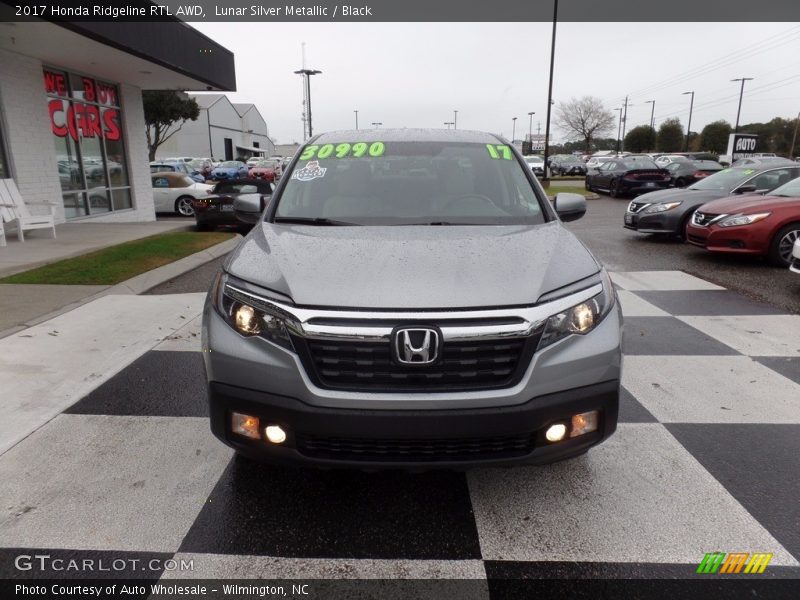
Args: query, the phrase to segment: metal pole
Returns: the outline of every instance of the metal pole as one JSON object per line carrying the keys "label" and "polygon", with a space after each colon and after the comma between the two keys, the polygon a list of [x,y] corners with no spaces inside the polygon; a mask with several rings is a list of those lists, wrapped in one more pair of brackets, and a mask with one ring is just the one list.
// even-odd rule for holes
{"label": "metal pole", "polygon": [[548,98],[546,122],[546,127],[544,147],[544,175],[543,180],[546,182],[549,178],[549,172],[548,163],[550,128],[552,100],[553,77],[554,69],[554,60],[556,40],[558,5],[558,0],[554,0],[553,24],[551,46]]}
{"label": "metal pole", "polygon": [[458,110],[454,110],[454,114],[453,129],[457,129],[457,116]]}
{"label": "metal pole", "polygon": [[691,94],[690,107],[685,144],[685,150],[683,151],[688,151],[690,134],[691,132],[691,122],[693,109],[694,91],[689,92],[684,92],[682,95]]}
{"label": "metal pole", "polygon": [[798,126],[800,126],[800,112],[798,112],[791,145],[790,147],[789,158],[793,158],[795,156],[794,149],[798,133]]}
{"label": "metal pole", "polygon": [[310,80],[310,76],[306,75],[307,96],[308,102],[307,106],[308,120],[309,139],[313,137],[312,121],[311,100]]}
{"label": "metal pole", "polygon": [[355,116],[355,129],[357,130],[359,129],[358,122],[358,110],[354,110]]}
{"label": "metal pole", "polygon": [[512,133],[511,140],[512,144],[514,143],[515,135],[515,129],[517,117],[513,117],[512,120]]}
{"label": "metal pole", "polygon": [[740,81],[741,83],[739,100],[737,114],[735,129],[734,134],[738,134],[741,106],[742,104],[743,90],[745,82],[754,79],[752,78],[739,78],[735,79],[732,79],[731,82]]}
{"label": "metal pole", "polygon": [[621,144],[621,149],[624,153],[624,140],[627,122],[627,116],[628,98],[626,95],[624,103],[624,115],[622,119],[623,127],[622,125]]}
{"label": "metal pole", "polygon": [[619,112],[618,129],[617,141],[616,148],[616,153],[619,154],[620,152],[620,137],[622,122],[622,107],[613,109]]}
{"label": "metal pole", "polygon": [[654,99],[652,102],[651,100],[651,114],[650,125],[651,129],[655,129],[654,113],[655,101]]}
{"label": "metal pole", "polygon": [[529,124],[529,141],[532,145],[532,116],[536,113],[534,112],[529,112],[530,121]]}

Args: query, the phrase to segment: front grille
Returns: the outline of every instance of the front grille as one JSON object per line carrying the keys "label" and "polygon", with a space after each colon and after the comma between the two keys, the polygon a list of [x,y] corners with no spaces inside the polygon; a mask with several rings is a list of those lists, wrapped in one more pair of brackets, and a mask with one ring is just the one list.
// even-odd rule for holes
{"label": "front grille", "polygon": [[693,220],[694,224],[701,226],[707,226],[719,215],[708,213],[702,213],[696,210],[693,216]]}
{"label": "front grille", "polygon": [[496,389],[514,385],[522,376],[538,343],[540,332],[528,338],[443,343],[441,358],[435,364],[407,366],[394,362],[390,342],[328,341],[294,338],[295,345],[307,371],[316,384],[323,388],[356,391],[431,391]]}
{"label": "front grille", "polygon": [[650,203],[633,201],[629,203],[628,210],[630,212],[637,213],[645,207]]}
{"label": "front grille", "polygon": [[301,454],[311,457],[358,461],[408,461],[413,462],[460,461],[484,459],[495,459],[525,456],[535,449],[535,434],[528,433],[515,435],[479,438],[427,439],[385,439],[332,437],[297,434],[296,439],[297,449]]}

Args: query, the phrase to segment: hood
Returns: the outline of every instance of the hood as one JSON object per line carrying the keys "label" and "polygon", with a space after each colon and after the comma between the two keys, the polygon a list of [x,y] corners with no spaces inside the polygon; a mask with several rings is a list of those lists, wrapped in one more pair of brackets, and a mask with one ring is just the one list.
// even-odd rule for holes
{"label": "hood", "polygon": [[277,225],[263,222],[255,227],[225,263],[225,270],[237,277],[290,297],[299,305],[351,308],[415,309],[495,307],[534,304],[541,295],[597,273],[599,265],[581,242],[558,222],[532,226],[467,226],[323,227],[300,225]]}
{"label": "hood", "polygon": [[681,201],[684,206],[697,206],[728,195],[728,192],[724,190],[694,190],[679,188],[668,189],[651,192],[637,196],[634,202],[659,203],[677,201]]}
{"label": "hood", "polygon": [[701,206],[698,210],[714,214],[731,214],[757,212],[779,208],[784,208],[797,207],[800,211],[800,197],[769,196],[753,195],[747,195],[745,196],[732,196],[709,202]]}

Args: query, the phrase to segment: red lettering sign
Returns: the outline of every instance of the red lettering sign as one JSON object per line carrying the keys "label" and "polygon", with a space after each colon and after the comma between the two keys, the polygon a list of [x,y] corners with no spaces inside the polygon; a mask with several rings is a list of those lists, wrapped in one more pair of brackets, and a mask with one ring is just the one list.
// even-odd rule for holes
{"label": "red lettering sign", "polygon": [[61,137],[70,136],[76,143],[80,137],[87,138],[101,137],[113,142],[121,139],[121,130],[119,120],[119,111],[115,109],[100,109],[99,107],[78,102],[67,103],[66,111],[62,100],[49,100],[48,107],[51,123],[51,129],[54,135]]}
{"label": "red lettering sign", "polygon": [[82,81],[84,89],[84,99],[89,102],[96,102],[95,88],[94,81],[91,79],[83,76]]}
{"label": "red lettering sign", "polygon": [[44,71],[44,77],[46,92],[49,94],[56,94],[60,96],[67,96],[67,91],[66,80],[63,74],[48,72],[50,71]]}

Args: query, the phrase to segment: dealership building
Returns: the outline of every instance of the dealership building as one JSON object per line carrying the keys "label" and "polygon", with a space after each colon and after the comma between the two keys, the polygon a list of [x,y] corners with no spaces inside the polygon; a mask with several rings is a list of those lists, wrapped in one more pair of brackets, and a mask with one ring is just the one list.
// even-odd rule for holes
{"label": "dealership building", "polygon": [[[233,91],[236,86],[233,54],[180,20],[150,23],[124,22],[37,22],[0,22],[0,178],[13,178],[26,202],[53,204],[57,222],[77,220],[104,221],[150,221],[155,219],[141,90],[154,89]],[[42,206],[30,206],[34,215]],[[0,3],[0,12],[9,6]]]}

